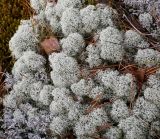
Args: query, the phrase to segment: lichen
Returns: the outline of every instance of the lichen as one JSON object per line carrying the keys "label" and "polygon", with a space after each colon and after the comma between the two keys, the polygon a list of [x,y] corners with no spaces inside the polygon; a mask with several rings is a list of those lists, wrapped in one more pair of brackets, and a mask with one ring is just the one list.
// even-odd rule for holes
{"label": "lichen", "polygon": [[[9,92],[5,97],[3,101],[4,107],[4,112],[2,128],[5,137],[10,139],[19,138],[44,139],[71,138],[86,139],[107,137],[113,139],[119,139],[123,138],[130,139],[143,139],[155,137],[158,130],[159,132],[159,118],[160,114],[159,107],[159,89],[160,85],[159,81],[160,73],[158,69],[159,63],[159,51],[152,48],[146,39],[136,32],[132,30],[120,30],[116,24],[117,16],[117,11],[108,5],[89,5],[83,8],[83,3],[79,0],[59,0],[56,4],[55,0],[46,2],[42,0],[32,0],[31,4],[37,13],[28,20],[23,20],[17,31],[10,40],[10,47],[12,54],[16,59],[12,72],[13,77],[11,83],[9,76],[5,83],[8,87]],[[54,47],[53,53],[47,53],[44,49],[43,41],[49,44],[45,47]],[[53,38],[57,43],[48,42],[48,37]],[[129,55],[135,60],[128,59]],[[46,36],[48,31],[50,35]]]}

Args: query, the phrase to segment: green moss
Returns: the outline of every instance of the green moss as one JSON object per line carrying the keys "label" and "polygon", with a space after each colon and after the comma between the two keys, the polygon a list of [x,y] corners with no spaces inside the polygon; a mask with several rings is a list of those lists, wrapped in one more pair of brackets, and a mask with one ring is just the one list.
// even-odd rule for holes
{"label": "green moss", "polygon": [[10,51],[8,46],[10,38],[12,37],[16,30],[19,24],[21,19],[25,19],[29,18],[31,13],[31,9],[28,4],[28,1],[26,0],[0,0],[0,36],[0,63],[5,70],[10,70],[12,66],[13,62]]}

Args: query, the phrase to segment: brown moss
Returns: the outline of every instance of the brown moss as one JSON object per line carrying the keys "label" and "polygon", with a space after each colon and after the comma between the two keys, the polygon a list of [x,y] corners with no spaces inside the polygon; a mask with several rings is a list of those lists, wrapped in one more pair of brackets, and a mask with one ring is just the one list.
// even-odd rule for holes
{"label": "brown moss", "polygon": [[3,69],[8,70],[10,70],[13,64],[13,60],[11,56],[11,54],[9,50],[9,46],[8,46],[10,38],[12,37],[16,30],[19,24],[21,19],[28,19],[32,13],[32,11],[28,3],[30,2],[27,0],[0,0],[0,36],[0,64],[1,64]]}

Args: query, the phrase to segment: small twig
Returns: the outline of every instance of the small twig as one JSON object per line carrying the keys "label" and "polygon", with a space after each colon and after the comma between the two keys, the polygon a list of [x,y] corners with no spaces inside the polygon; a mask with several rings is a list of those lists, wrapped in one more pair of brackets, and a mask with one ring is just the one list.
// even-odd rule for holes
{"label": "small twig", "polygon": [[117,63],[116,65],[112,65],[108,66],[110,65],[100,66],[96,67],[92,69],[90,69],[90,72],[94,72],[98,70],[104,70],[108,68],[113,68],[119,66]]}
{"label": "small twig", "polygon": [[146,74],[149,75],[155,72],[159,69],[160,69],[160,67],[153,67],[151,68],[150,68],[146,70]]}
{"label": "small twig", "polygon": [[135,27],[132,23],[128,18],[125,13],[124,16],[131,26],[140,34],[144,36],[152,36],[152,34],[147,34],[143,33]]}
{"label": "small twig", "polygon": [[130,67],[134,68],[132,67],[136,68],[136,65],[133,64],[133,65],[124,66],[122,69],[119,70],[123,70],[128,68]]}

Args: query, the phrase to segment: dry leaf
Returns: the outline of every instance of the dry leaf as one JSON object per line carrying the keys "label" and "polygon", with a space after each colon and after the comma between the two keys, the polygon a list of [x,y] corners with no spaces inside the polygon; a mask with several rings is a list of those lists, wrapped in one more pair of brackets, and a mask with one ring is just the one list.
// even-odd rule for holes
{"label": "dry leaf", "polygon": [[143,83],[145,79],[145,75],[146,71],[145,69],[138,69],[136,72],[136,76],[137,80]]}
{"label": "dry leaf", "polygon": [[44,51],[45,51],[45,53],[49,55],[50,54],[54,52],[56,52],[60,50],[60,47],[58,39],[54,37],[49,37],[51,38],[45,39],[42,43],[41,41],[41,46]]}

